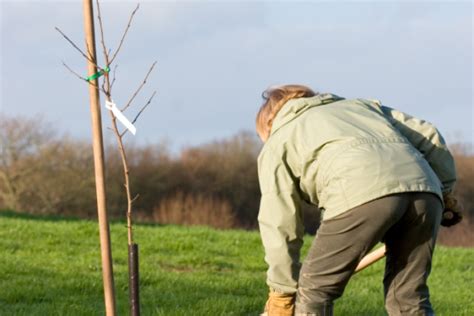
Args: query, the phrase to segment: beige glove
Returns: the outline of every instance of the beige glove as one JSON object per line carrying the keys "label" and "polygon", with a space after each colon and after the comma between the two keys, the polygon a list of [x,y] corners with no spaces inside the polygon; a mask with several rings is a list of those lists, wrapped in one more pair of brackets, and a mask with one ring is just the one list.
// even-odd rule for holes
{"label": "beige glove", "polygon": [[449,227],[457,224],[463,219],[462,212],[462,206],[452,194],[453,193],[447,193],[442,195],[444,200],[445,206],[441,223],[442,226]]}
{"label": "beige glove", "polygon": [[261,315],[276,316],[293,316],[294,312],[294,306],[296,293],[287,293],[287,294],[275,292],[275,291],[271,289],[269,295],[268,299],[265,306],[265,312]]}

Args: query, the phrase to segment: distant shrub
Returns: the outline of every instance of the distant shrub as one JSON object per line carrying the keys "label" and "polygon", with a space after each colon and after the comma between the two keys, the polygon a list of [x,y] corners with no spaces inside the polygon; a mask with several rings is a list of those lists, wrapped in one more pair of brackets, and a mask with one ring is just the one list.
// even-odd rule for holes
{"label": "distant shrub", "polygon": [[458,180],[455,187],[454,194],[463,206],[464,210],[464,220],[459,224],[449,228],[441,228],[438,239],[441,244],[451,246],[474,246],[474,163],[474,156],[471,151],[466,148],[466,146],[458,145],[451,146],[451,149],[455,158],[456,167],[458,175]]}
{"label": "distant shrub", "polygon": [[207,197],[201,194],[186,194],[179,192],[173,196],[166,198],[161,201],[159,206],[154,208],[153,213],[153,220],[158,223],[163,224],[196,225],[206,225],[222,229],[235,227],[237,223],[229,202],[215,197]]}

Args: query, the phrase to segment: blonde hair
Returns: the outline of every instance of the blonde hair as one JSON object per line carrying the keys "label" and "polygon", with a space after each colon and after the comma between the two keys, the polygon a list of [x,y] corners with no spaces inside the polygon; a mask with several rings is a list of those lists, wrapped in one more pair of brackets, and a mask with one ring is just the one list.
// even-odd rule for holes
{"label": "blonde hair", "polygon": [[292,85],[286,85],[270,87],[261,94],[264,101],[256,117],[256,129],[261,139],[265,142],[269,137],[274,119],[285,103],[292,99],[306,97],[311,97],[317,95],[315,92],[308,87],[301,85],[290,84]]}

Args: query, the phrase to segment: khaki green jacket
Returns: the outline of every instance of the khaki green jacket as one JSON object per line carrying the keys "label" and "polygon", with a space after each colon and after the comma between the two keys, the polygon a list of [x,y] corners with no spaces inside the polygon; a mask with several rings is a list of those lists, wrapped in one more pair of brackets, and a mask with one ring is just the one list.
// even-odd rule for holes
{"label": "khaki green jacket", "polygon": [[442,198],[442,192],[451,191],[456,179],[454,161],[442,137],[433,125],[382,105],[378,102],[360,99],[346,100],[332,94],[324,94],[313,97],[294,99],[287,102],[274,119],[271,133],[258,158],[259,181],[262,195],[258,220],[265,253],[265,259],[268,264],[267,281],[269,286],[279,292],[295,292],[300,268],[299,256],[304,232],[300,207],[302,200],[315,204],[323,211],[323,220],[327,220],[357,206],[386,195],[402,192],[433,192]]}

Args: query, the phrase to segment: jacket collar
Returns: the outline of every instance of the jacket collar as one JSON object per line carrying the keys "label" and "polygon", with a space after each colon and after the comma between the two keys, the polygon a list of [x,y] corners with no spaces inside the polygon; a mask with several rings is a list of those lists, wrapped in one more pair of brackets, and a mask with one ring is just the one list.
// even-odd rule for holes
{"label": "jacket collar", "polygon": [[319,94],[313,97],[305,98],[300,98],[289,100],[282,108],[277,114],[273,122],[271,131],[270,136],[274,133],[279,129],[303,113],[310,108],[338,101],[345,99],[339,96],[329,93]]}

